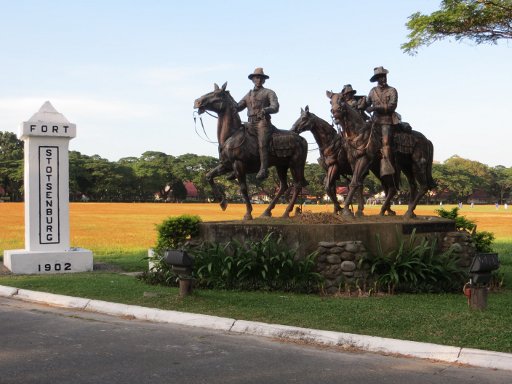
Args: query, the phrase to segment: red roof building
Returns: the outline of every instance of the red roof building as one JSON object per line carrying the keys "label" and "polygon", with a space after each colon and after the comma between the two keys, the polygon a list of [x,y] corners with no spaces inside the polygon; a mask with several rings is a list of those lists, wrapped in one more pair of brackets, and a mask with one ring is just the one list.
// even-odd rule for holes
{"label": "red roof building", "polygon": [[184,181],[183,184],[186,189],[187,193],[187,198],[192,199],[197,199],[199,196],[198,190],[197,189],[193,182],[189,181]]}

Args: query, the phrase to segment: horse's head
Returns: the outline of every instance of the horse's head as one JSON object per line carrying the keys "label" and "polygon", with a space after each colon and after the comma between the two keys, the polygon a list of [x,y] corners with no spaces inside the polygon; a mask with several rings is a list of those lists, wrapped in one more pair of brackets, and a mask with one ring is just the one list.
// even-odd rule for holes
{"label": "horse's head", "polygon": [[312,129],[313,125],[312,119],[312,115],[309,111],[309,107],[307,105],[304,110],[301,107],[301,114],[290,130],[298,134],[303,133],[301,132],[309,131]]}
{"label": "horse's head", "polygon": [[195,100],[194,104],[194,108],[198,109],[199,115],[205,111],[211,111],[218,114],[217,131],[217,139],[220,146],[222,146],[231,135],[241,127],[241,121],[237,109],[237,104],[227,89],[226,91],[227,82],[220,87],[216,84],[214,84],[214,91],[208,93]]}
{"label": "horse's head", "polygon": [[331,113],[334,119],[336,124],[339,124],[343,126],[343,129],[351,129],[347,126],[347,122],[351,122],[356,130],[363,129],[365,122],[360,113],[354,108],[345,102],[342,97],[341,93],[334,93],[330,91],[326,91],[326,96],[330,99],[331,109]]}
{"label": "horse's head", "polygon": [[331,109],[331,113],[337,124],[340,121],[343,115],[344,111],[344,106],[346,105],[343,101],[343,99],[341,93],[334,93],[331,91],[326,91],[326,96],[330,99]]}
{"label": "horse's head", "polygon": [[194,104],[194,108],[198,109],[198,113],[200,114],[207,110],[213,112],[220,113],[225,112],[227,108],[232,107],[236,105],[235,101],[228,91],[226,90],[227,82],[226,82],[220,87],[216,84],[214,84],[214,91],[208,93],[195,100]]}

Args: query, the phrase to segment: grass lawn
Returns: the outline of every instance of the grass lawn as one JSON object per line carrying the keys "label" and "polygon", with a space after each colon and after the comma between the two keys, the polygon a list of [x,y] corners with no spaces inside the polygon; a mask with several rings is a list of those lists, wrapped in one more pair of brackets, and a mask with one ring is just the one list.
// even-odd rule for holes
{"label": "grass lawn", "polygon": [[[465,297],[461,294],[380,296],[367,298],[327,297],[261,292],[233,292],[209,290],[195,290],[191,296],[181,299],[177,295],[177,289],[147,285],[130,276],[103,272],[94,272],[70,275],[0,276],[0,284],[15,287],[152,307],[320,329],[355,333],[507,352],[512,352],[512,290],[508,288],[489,294],[488,311],[473,311],[468,308]],[[244,206],[231,204],[227,212],[222,212],[215,204],[71,204],[71,245],[92,249],[96,261],[114,264],[127,271],[142,270],[148,264],[143,258],[156,239],[155,225],[167,217],[187,213],[200,215],[204,221],[241,219]],[[512,211],[488,206],[476,206],[472,209],[464,207],[460,213],[477,222],[479,229],[495,232],[497,239],[495,249],[499,252],[506,284],[512,287]],[[23,204],[1,203],[0,209],[3,225],[0,237],[0,250],[23,248]],[[316,212],[331,212],[331,206],[306,205],[304,209]],[[438,206],[421,206],[416,213],[434,215]],[[378,208],[370,206],[365,209],[366,214],[374,214]],[[255,205],[256,215],[262,212],[265,206]],[[156,292],[158,297],[145,297],[144,292]],[[285,208],[279,205],[274,212],[281,213]],[[405,211],[405,206],[395,206],[399,212]]]}

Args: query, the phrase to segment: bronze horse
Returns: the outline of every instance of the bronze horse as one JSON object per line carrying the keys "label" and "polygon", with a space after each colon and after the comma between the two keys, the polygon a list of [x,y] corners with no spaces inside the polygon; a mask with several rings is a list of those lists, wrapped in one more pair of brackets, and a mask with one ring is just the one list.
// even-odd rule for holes
{"label": "bronze horse", "polygon": [[[343,102],[340,94],[327,91],[326,95],[331,101],[331,111],[336,121],[341,124],[348,154],[352,165],[353,176],[343,211],[343,214],[352,215],[348,206],[355,192],[362,187],[364,178],[373,162],[380,157],[381,143],[380,132],[374,128],[372,122],[365,122],[358,111]],[[414,211],[420,199],[425,195],[428,190],[435,188],[436,184],[432,177],[433,145],[424,135],[417,131],[405,132],[399,132],[393,134],[394,165],[396,173],[403,172],[408,180],[410,190],[410,194],[407,211],[404,215],[405,218],[412,218],[416,216]]]}
{"label": "bronze horse", "polygon": [[[246,205],[246,213],[243,220],[252,220],[252,206],[249,198],[246,178],[247,174],[258,172],[260,163],[257,139],[256,133],[251,131],[247,126],[242,124],[237,109],[237,103],[226,89],[227,82],[220,87],[214,84],[214,91],[208,93],[195,100],[194,107],[202,114],[205,110],[216,112],[218,116],[217,132],[220,164],[208,172],[206,177],[212,188],[215,200],[220,202],[221,208],[225,211],[227,204],[224,193],[218,188],[214,180],[218,176],[233,172],[240,186],[240,190]],[[269,166],[275,166],[280,183],[278,192],[261,216],[270,217],[272,211],[279,199],[288,189],[287,176],[288,168],[291,172],[293,181],[293,193],[289,203],[282,217],[288,217],[294,206],[303,187],[307,185],[304,175],[304,171],[307,155],[307,141],[296,133],[280,130],[273,127],[272,137],[269,150]]]}
{"label": "bronze horse", "polygon": [[[336,182],[341,176],[350,182],[349,178],[352,174],[351,164],[348,157],[343,136],[338,135],[336,129],[333,128],[331,124],[310,112],[307,105],[305,109],[301,109],[301,114],[290,130],[300,134],[305,131],[311,131],[319,147],[320,157],[319,161],[327,173],[324,182],[324,188],[334,205],[334,213],[336,214],[342,210],[336,195]],[[375,176],[380,180],[386,194],[386,199],[381,208],[380,215],[384,215],[386,212],[390,215],[396,215],[390,208],[392,198],[396,195],[397,191],[396,185],[399,183],[398,175],[380,177],[380,166],[377,160],[371,164],[370,169]],[[364,207],[363,192],[362,188],[360,188],[357,195],[358,203],[358,208],[356,212],[356,216],[362,216]]]}

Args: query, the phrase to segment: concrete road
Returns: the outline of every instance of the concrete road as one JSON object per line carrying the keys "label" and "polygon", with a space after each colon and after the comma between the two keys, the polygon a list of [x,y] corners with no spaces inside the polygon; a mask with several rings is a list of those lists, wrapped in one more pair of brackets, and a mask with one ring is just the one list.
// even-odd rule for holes
{"label": "concrete road", "polygon": [[60,309],[0,297],[0,384],[89,383],[258,383],[391,383],[395,384],[458,383],[512,383],[512,372],[458,366],[406,358],[399,358],[367,353],[347,352],[336,349],[294,344],[253,337],[230,335],[209,330],[145,322],[65,309]]}

